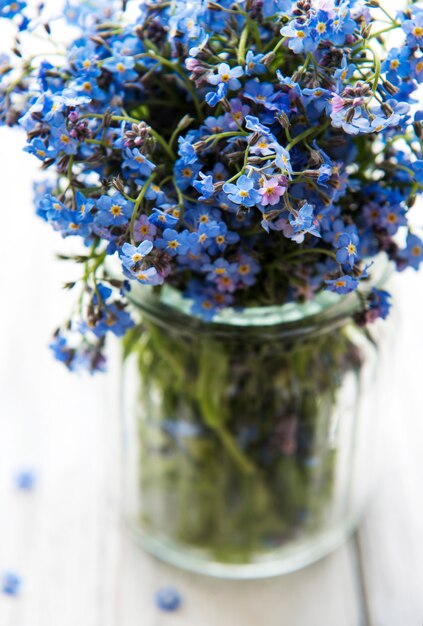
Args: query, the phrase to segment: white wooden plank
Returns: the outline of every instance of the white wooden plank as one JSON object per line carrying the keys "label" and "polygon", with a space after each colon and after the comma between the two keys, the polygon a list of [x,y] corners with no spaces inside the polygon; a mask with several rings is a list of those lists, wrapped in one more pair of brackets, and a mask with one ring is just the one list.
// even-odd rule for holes
{"label": "white wooden plank", "polygon": [[421,385],[423,342],[423,330],[421,324],[421,310],[423,281],[422,274],[409,273],[400,277],[401,281],[397,281],[397,303],[400,308],[399,323],[395,328],[396,340],[395,352],[390,359],[392,385],[385,387],[381,407],[385,407],[382,416],[386,438],[380,442],[384,447],[384,459],[379,486],[361,528],[360,536],[361,554],[367,598],[372,626],[397,626],[401,624],[421,624],[423,617],[423,503],[422,488],[423,466],[423,419]]}
{"label": "white wooden plank", "polygon": [[[213,626],[256,626],[262,624],[268,626],[357,626],[363,624],[357,583],[353,549],[350,545],[340,549],[335,554],[304,570],[285,576],[272,579],[255,581],[222,581],[194,575],[166,566],[134,549],[131,539],[125,536],[123,549],[124,557],[122,575],[119,580],[119,619],[117,623],[127,626]],[[154,606],[154,594],[163,585],[176,586],[183,598],[183,605],[177,613],[169,615],[159,612]]]}

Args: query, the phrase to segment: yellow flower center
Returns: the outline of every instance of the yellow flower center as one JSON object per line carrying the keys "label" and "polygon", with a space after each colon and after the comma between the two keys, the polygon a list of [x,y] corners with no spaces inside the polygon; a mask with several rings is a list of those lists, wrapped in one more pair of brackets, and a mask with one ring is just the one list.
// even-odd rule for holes
{"label": "yellow flower center", "polygon": [[241,198],[245,198],[249,196],[248,191],[244,190],[240,190],[240,194]]}
{"label": "yellow flower center", "polygon": [[180,245],[178,241],[176,240],[172,240],[168,242],[168,247],[174,249],[175,249]]}
{"label": "yellow flower center", "polygon": [[221,78],[222,82],[226,82],[225,83],[229,81],[230,77],[231,76],[227,73],[223,74],[222,73]]}
{"label": "yellow flower center", "polygon": [[133,254],[132,259],[135,263],[139,262],[142,258],[142,255],[138,253],[134,253],[136,254]]}
{"label": "yellow flower center", "polygon": [[390,69],[394,70],[398,68],[399,67],[399,63],[398,59],[392,59],[390,63]]}
{"label": "yellow flower center", "polygon": [[222,235],[218,235],[220,236],[217,236],[215,240],[216,240],[217,244],[223,244],[225,241],[225,237]]}
{"label": "yellow flower center", "polygon": [[239,269],[239,273],[242,274],[247,274],[249,272],[250,268],[249,264],[242,264],[244,265],[240,265]]}
{"label": "yellow flower center", "polygon": [[121,73],[125,71],[125,67],[123,63],[120,62],[116,64],[117,71]]}
{"label": "yellow flower center", "polygon": [[413,247],[411,251],[412,255],[418,257],[416,256],[420,256],[422,250],[420,246],[417,245]]}
{"label": "yellow flower center", "polygon": [[192,175],[192,170],[188,167],[182,170],[182,175],[187,178],[191,177]]}
{"label": "yellow flower center", "polygon": [[118,205],[112,205],[110,209],[111,214],[116,217],[122,214],[122,210],[120,206]]}
{"label": "yellow flower center", "polygon": [[423,34],[423,27],[417,26],[413,29],[413,35],[416,37],[420,38]]}

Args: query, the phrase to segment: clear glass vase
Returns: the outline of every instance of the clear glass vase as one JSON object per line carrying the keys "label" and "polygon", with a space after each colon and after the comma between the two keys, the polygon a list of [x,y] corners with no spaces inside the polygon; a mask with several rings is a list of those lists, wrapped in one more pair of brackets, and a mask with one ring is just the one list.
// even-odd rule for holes
{"label": "clear glass vase", "polygon": [[142,324],[126,340],[123,376],[125,484],[125,512],[127,521],[144,548],[160,558],[184,568],[211,575],[236,578],[254,578],[290,572],[320,558],[340,544],[356,526],[372,483],[371,463],[374,459],[375,417],[377,343],[351,321],[360,301],[355,295],[340,297],[326,292],[308,304],[226,311],[210,324],[188,314],[183,299],[170,289],[158,296],[145,290],[134,300],[142,315]]}

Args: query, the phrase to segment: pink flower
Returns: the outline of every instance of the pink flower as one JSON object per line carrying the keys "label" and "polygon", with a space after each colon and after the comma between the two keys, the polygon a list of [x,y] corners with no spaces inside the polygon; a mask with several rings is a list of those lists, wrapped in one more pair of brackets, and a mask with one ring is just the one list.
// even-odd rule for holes
{"label": "pink flower", "polygon": [[153,241],[157,231],[156,227],[152,223],[148,221],[148,217],[144,214],[134,222],[134,242],[138,243],[145,240]]}
{"label": "pink flower", "polygon": [[344,101],[342,97],[337,94],[335,94],[331,100],[332,108],[333,113],[337,113],[341,111],[344,107]]}
{"label": "pink flower", "polygon": [[273,178],[269,180],[265,180],[262,186],[257,192],[262,195],[261,202],[262,206],[273,205],[278,204],[280,197],[286,192],[286,186],[280,185],[280,180],[276,178]]}

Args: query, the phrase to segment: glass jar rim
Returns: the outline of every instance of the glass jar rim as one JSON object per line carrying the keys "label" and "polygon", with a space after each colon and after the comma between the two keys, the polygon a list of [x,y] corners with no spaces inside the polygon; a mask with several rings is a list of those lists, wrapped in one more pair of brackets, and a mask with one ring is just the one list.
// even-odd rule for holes
{"label": "glass jar rim", "polygon": [[148,318],[164,328],[171,328],[180,333],[190,334],[197,332],[218,337],[251,334],[262,336],[273,335],[291,337],[328,331],[344,325],[362,306],[363,297],[375,287],[382,288],[392,273],[393,266],[387,259],[377,257],[372,266],[372,278],[362,282],[358,291],[343,295],[328,291],[320,291],[312,300],[302,303],[291,302],[277,305],[234,308],[229,307],[217,312],[211,321],[205,321],[190,312],[192,302],[176,289],[166,285],[160,288],[159,294],[154,288],[139,284],[132,287],[127,299]]}

